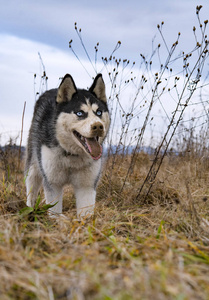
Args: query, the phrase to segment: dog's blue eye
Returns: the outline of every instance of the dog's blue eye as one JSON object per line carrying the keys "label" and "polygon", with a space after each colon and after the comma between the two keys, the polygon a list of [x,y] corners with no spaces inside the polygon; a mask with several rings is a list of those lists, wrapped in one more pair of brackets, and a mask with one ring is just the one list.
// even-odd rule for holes
{"label": "dog's blue eye", "polygon": [[84,114],[84,112],[83,111],[80,111],[76,112],[76,114],[78,117],[82,117]]}
{"label": "dog's blue eye", "polygon": [[96,114],[97,116],[101,116],[102,115],[102,111],[98,110],[97,110]]}

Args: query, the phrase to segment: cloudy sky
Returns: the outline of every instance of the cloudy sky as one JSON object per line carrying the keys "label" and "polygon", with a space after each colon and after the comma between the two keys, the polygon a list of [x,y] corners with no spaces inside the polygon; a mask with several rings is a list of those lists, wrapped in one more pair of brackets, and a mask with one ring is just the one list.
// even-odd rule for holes
{"label": "cloudy sky", "polygon": [[[75,1],[65,0],[38,0],[34,1],[24,0],[0,0],[0,124],[0,144],[5,143],[8,139],[19,135],[21,128],[23,106],[26,100],[26,108],[24,122],[23,142],[25,145],[35,100],[35,93],[42,89],[40,85],[43,67],[38,52],[40,54],[48,76],[48,88],[59,87],[59,78],[68,73],[72,75],[78,87],[88,87],[91,83],[91,77],[95,76],[95,72],[87,62],[74,28],[74,23],[77,22],[78,28],[82,28],[82,36],[90,55],[94,56],[94,46],[100,42],[98,57],[105,56],[111,53],[117,41],[121,41],[122,45],[118,51],[118,55],[123,58],[127,58],[133,61],[138,61],[141,53],[146,54],[151,52],[153,38],[157,33],[157,24],[164,22],[164,34],[167,42],[172,43],[180,30],[181,33],[181,49],[189,47],[193,43],[192,36],[192,27],[197,24],[195,9],[197,5],[203,5],[201,16],[203,20],[209,19],[209,2],[205,0],[200,3],[194,0],[149,0],[145,1],[137,0],[122,1],[116,0],[95,1],[91,0],[86,1],[82,0]],[[76,52],[89,72],[87,73],[69,49],[68,44],[73,38],[73,47]],[[35,82],[33,74],[37,74]]]}

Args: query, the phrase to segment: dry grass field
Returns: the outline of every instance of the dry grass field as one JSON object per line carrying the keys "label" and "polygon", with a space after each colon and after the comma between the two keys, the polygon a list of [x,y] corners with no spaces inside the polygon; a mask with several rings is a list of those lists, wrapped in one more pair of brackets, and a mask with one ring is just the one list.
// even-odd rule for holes
{"label": "dry grass field", "polygon": [[128,167],[130,163],[130,156],[114,156],[114,164],[111,155],[104,164],[104,168],[98,189],[97,198],[97,204],[94,218],[82,221],[76,220],[75,201],[71,188],[66,188],[64,199],[64,217],[50,218],[47,214],[47,208],[42,203],[32,211],[24,210],[26,199],[23,172],[23,161],[19,161],[17,152],[13,148],[1,153],[0,198],[0,299],[44,299],[76,299],[80,300],[87,299],[121,299],[150,299],[161,300],[166,299],[186,300],[209,299],[209,157],[198,158],[190,152],[179,155],[170,154],[165,158],[148,197],[145,197],[147,186],[136,200],[136,196],[152,162],[153,157],[143,153],[138,153],[133,167],[121,192],[121,186]]}

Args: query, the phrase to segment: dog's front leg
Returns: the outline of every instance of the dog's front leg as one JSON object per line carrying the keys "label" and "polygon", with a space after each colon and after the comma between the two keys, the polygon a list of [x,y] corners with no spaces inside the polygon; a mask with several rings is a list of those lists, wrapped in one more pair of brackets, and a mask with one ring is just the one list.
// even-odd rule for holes
{"label": "dog's front leg", "polygon": [[26,182],[27,200],[27,206],[32,207],[34,207],[35,204],[37,199],[38,193],[40,189],[42,181],[42,179],[38,171],[38,167],[34,164],[35,165],[31,165],[26,175]]}
{"label": "dog's front leg", "polygon": [[48,204],[55,205],[49,209],[49,212],[52,214],[61,214],[62,212],[62,206],[63,198],[62,200],[63,194],[62,189],[63,188],[52,185],[50,186],[44,186],[44,191],[47,205]]}
{"label": "dog's front leg", "polygon": [[96,195],[96,188],[100,173],[101,167],[101,160],[98,160],[94,162],[89,166],[74,173],[71,182],[74,188],[76,199],[77,214],[78,218],[87,217],[93,215],[94,211]]}
{"label": "dog's front leg", "polygon": [[75,190],[76,199],[77,215],[78,218],[87,217],[93,215],[94,211],[95,204],[96,192],[94,189],[95,188],[87,187],[79,187],[81,188],[76,187]]}

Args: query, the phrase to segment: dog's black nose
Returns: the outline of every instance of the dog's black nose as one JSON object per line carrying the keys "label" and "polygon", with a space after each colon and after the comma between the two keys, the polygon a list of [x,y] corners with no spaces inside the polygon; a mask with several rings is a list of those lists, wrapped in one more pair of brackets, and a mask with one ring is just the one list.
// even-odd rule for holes
{"label": "dog's black nose", "polygon": [[102,136],[104,132],[104,127],[102,123],[98,122],[97,122],[91,125],[91,131],[94,136]]}

